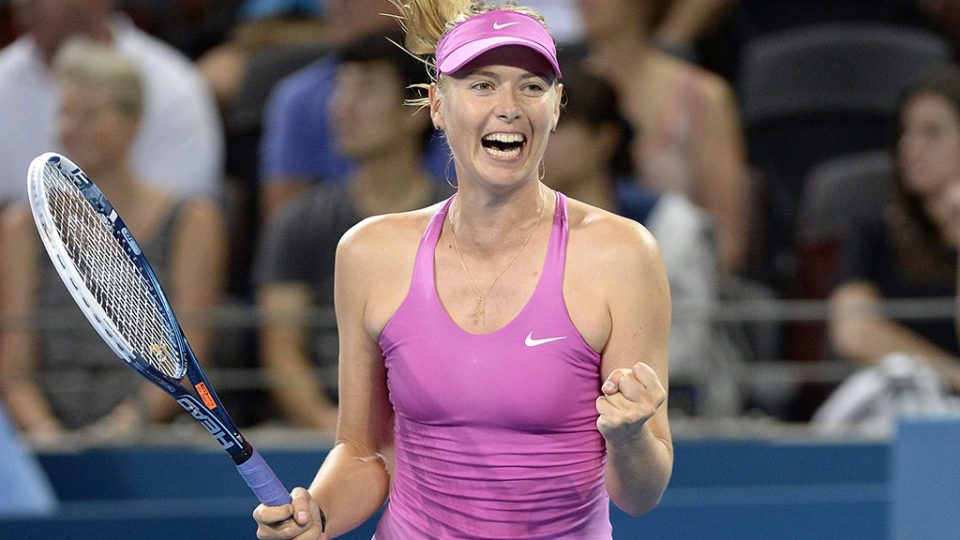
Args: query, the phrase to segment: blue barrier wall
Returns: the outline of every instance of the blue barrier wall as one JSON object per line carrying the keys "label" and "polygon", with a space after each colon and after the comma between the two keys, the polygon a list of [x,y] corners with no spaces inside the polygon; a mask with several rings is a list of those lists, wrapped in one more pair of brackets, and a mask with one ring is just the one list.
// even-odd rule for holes
{"label": "blue barrier wall", "polygon": [[[660,506],[641,518],[632,518],[614,509],[612,516],[616,540],[647,538],[691,539],[812,538],[883,538],[887,535],[889,445],[882,443],[792,443],[749,440],[676,440],[675,474]],[[222,450],[172,447],[123,448],[39,454],[38,458],[60,500],[60,508],[53,518],[0,519],[0,538],[85,539],[234,539],[255,537],[250,514],[256,503]],[[304,484],[312,478],[324,452],[296,450],[260,450],[288,486]],[[343,538],[368,539],[374,530],[372,521]]]}
{"label": "blue barrier wall", "polygon": [[915,420],[901,423],[891,449],[890,472],[890,537],[895,540],[960,539],[960,421]]}

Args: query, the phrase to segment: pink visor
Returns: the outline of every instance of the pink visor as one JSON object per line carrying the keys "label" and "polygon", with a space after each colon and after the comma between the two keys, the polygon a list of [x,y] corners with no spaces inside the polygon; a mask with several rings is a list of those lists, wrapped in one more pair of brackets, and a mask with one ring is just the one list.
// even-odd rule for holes
{"label": "pink visor", "polygon": [[452,28],[439,42],[436,51],[436,64],[439,73],[452,74],[480,55],[495,48],[508,45],[518,45],[527,47],[537,52],[549,61],[557,78],[562,78],[554,42],[547,29],[538,21],[532,17],[512,10],[494,10],[473,17]]}

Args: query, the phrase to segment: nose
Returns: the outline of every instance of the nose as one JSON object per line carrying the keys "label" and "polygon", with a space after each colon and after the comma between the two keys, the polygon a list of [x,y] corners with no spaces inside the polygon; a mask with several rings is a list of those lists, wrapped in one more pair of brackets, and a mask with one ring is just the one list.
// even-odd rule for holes
{"label": "nose", "polygon": [[521,109],[518,101],[513,91],[506,90],[501,93],[497,104],[496,115],[499,119],[507,123],[512,123],[519,119],[522,115]]}

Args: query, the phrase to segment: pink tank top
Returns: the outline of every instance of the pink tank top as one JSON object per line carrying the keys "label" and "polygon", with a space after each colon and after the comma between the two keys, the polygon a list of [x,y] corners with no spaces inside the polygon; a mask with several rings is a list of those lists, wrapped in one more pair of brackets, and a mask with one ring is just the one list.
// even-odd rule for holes
{"label": "pink tank top", "polygon": [[493,333],[478,335],[466,332],[451,320],[437,296],[434,277],[434,253],[452,196],[432,218],[420,243],[408,294],[381,334],[380,345],[385,361],[390,401],[395,411],[396,464],[389,503],[377,527],[376,540],[408,540],[445,538],[610,539],[609,498],[602,480],[606,458],[604,442],[596,427],[595,399],[600,395],[600,355],[589,347],[571,321],[561,292],[568,231],[566,198],[558,192],[555,216],[544,266],[533,296],[512,321]]}

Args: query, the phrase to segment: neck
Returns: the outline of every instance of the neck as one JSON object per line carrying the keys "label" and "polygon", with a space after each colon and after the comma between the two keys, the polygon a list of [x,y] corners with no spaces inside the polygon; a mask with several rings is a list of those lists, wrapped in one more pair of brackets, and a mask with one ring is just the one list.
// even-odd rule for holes
{"label": "neck", "polygon": [[549,190],[540,181],[526,184],[516,191],[501,195],[492,195],[472,189],[466,184],[460,187],[449,218],[456,229],[461,245],[475,252],[497,252],[502,250],[504,243],[508,242],[519,241],[512,233],[518,229],[527,230],[537,221],[540,215],[549,216],[548,207],[550,203]]}

